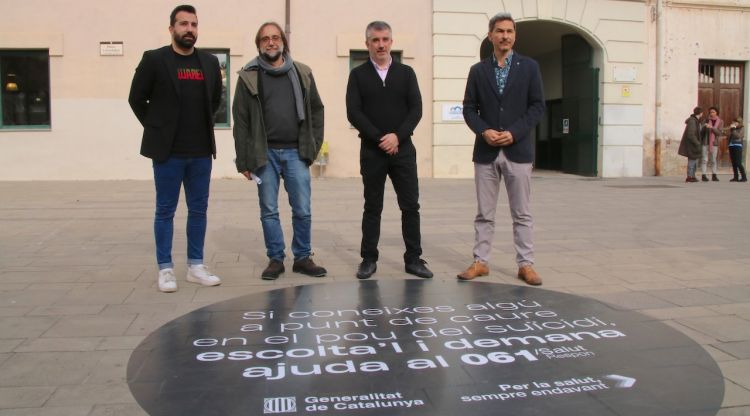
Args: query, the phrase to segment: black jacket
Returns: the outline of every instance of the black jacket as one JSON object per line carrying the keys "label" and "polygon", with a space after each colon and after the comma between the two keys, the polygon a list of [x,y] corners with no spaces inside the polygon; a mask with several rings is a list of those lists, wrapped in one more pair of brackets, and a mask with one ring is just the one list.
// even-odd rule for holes
{"label": "black jacket", "polygon": [[506,157],[515,163],[531,163],[534,159],[534,146],[529,134],[542,118],[545,108],[542,80],[538,64],[533,60],[514,51],[511,66],[502,96],[498,92],[492,56],[472,66],[468,76],[463,105],[463,113],[465,121],[471,130],[476,134],[473,155],[473,162],[485,164],[496,160],[500,147],[489,146],[480,134],[488,128],[500,131],[507,130],[512,134],[514,141],[511,145],[503,147]]}
{"label": "black jacket", "polygon": [[730,129],[729,139],[728,140],[730,145],[734,145],[743,146],[744,138],[743,139],[744,133],[744,128],[741,124],[735,127]]}
{"label": "black jacket", "polygon": [[[134,113],[144,128],[140,153],[144,156],[160,162],[169,158],[179,121],[179,83],[176,77],[177,69],[175,57],[171,45],[160,48],[144,52],[142,59],[136,69],[132,82],[128,101]],[[210,98],[206,106],[207,125],[210,127],[212,155],[216,157],[216,147],[213,129],[215,112],[218,108],[221,100],[222,82],[218,60],[215,56],[201,51],[195,48],[205,78],[206,96]]]}

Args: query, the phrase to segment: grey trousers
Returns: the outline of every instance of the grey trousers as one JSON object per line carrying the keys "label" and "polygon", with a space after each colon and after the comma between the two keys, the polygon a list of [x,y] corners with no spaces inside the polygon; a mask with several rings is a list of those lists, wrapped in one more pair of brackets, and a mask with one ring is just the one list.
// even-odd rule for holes
{"label": "grey trousers", "polygon": [[701,171],[704,176],[707,172],[707,166],[710,154],[711,166],[711,171],[713,175],[717,174],[717,169],[718,139],[717,141],[717,145],[713,146],[713,150],[709,152],[709,145],[702,145],[702,156]]}
{"label": "grey trousers", "polygon": [[513,226],[513,237],[516,253],[516,261],[519,266],[532,265],[534,261],[533,252],[533,219],[529,208],[530,202],[530,184],[532,168],[532,163],[514,163],[505,157],[504,152],[500,151],[498,156],[494,162],[487,164],[475,163],[475,180],[478,211],[474,222],[475,234],[474,259],[487,263],[489,259],[495,226],[495,217],[500,183],[503,179],[507,193]]}

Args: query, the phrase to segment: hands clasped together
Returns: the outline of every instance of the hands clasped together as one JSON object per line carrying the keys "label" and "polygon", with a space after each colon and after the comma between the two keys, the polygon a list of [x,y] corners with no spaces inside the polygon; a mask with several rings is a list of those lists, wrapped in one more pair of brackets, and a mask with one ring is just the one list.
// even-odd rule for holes
{"label": "hands clasped together", "polygon": [[499,131],[492,129],[488,129],[483,131],[481,135],[490,146],[498,147],[507,146],[513,143],[514,139],[512,135],[509,131]]}
{"label": "hands clasped together", "polygon": [[378,145],[380,149],[384,151],[387,155],[394,155],[398,153],[399,140],[395,133],[388,133],[381,138]]}

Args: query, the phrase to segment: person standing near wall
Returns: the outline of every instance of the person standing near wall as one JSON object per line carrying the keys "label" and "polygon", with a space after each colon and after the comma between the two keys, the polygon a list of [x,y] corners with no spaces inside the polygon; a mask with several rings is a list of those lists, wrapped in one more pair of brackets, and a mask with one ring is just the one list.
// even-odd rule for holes
{"label": "person standing near wall", "polygon": [[706,182],[709,181],[707,174],[707,167],[709,156],[711,161],[712,181],[719,181],[717,174],[718,170],[717,157],[720,143],[719,139],[723,132],[723,122],[719,116],[719,110],[713,106],[709,108],[709,114],[707,119],[701,130],[702,158],[701,171],[702,169],[702,181]]}
{"label": "person standing near wall", "polygon": [[314,277],[324,277],[328,271],[312,261],[311,228],[312,220],[310,167],[323,143],[324,125],[324,109],[310,67],[291,58],[288,40],[279,24],[274,22],[265,22],[258,31],[254,40],[260,54],[240,70],[232,110],[233,115],[237,170],[248,179],[257,178],[261,221],[269,264],[261,274],[263,280],[275,280],[284,272],[285,244],[279,216],[278,201],[280,181],[283,179],[292,210],[293,235],[291,248],[294,259],[292,271]]}
{"label": "person standing near wall", "polygon": [[686,124],[678,150],[678,154],[688,158],[686,182],[691,183],[698,182],[696,175],[697,162],[701,155],[701,143],[700,139],[701,125],[700,119],[703,115],[703,111],[701,107],[695,107],[691,116],[684,120]]}
{"label": "person standing near wall", "polygon": [[172,37],[171,45],[145,52],[135,72],[129,95],[129,105],[144,128],[140,154],[152,159],[156,194],[156,209],[154,223],[157,262],[159,267],[158,287],[161,292],[173,292],[177,290],[172,258],[173,219],[179,199],[180,188],[184,187],[188,210],[187,227],[187,281],[208,286],[220,285],[220,278],[210,273],[204,263],[204,245],[207,223],[207,211],[212,160],[216,155],[214,131],[214,115],[220,104],[222,84],[218,58],[194,47],[198,34],[198,22],[195,7],[181,4],[171,12],[169,31]]}
{"label": "person standing near wall", "polygon": [[747,175],[742,161],[744,140],[744,131],[743,120],[741,117],[737,117],[730,125],[729,144],[729,150],[733,171],[733,178],[729,182],[747,182]]}
{"label": "person standing near wall", "polygon": [[534,269],[533,231],[533,220],[530,209],[531,174],[534,157],[534,146],[531,133],[544,114],[545,104],[540,70],[537,62],[512,50],[516,37],[516,24],[509,13],[499,13],[490,19],[488,38],[493,46],[493,55],[472,66],[470,70],[465,91],[463,116],[468,126],[476,134],[473,155],[478,210],[474,223],[475,232],[474,261],[467,269],[456,276],[461,280],[471,280],[489,273],[488,263],[495,227],[495,216],[500,183],[504,181],[510,208],[518,269],[517,277],[530,285],[542,285],[542,279]]}
{"label": "person standing near wall", "polygon": [[406,272],[422,278],[431,278],[433,274],[422,259],[416,150],[411,137],[422,116],[421,96],[415,72],[411,67],[394,61],[390,53],[393,41],[391,27],[386,22],[374,21],[366,27],[366,43],[370,59],[350,72],[346,94],[347,118],[358,131],[361,140],[360,155],[360,167],[364,188],[364,209],[362,221],[361,261],[356,274],[358,279],[370,278],[376,271],[379,254],[378,247],[386,177],[390,176],[401,212],[402,233],[406,248],[404,259]]}

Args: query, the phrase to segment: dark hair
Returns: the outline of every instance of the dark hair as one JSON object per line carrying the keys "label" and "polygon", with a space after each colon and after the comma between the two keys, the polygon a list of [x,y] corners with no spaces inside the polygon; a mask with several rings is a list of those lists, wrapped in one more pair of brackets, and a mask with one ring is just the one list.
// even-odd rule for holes
{"label": "dark hair", "polygon": [[261,33],[263,29],[267,26],[272,26],[276,27],[279,31],[283,42],[284,48],[285,53],[289,53],[290,49],[288,41],[285,33],[281,26],[277,23],[273,21],[269,21],[262,24],[259,28],[256,34],[255,40],[256,48],[260,48]]}
{"label": "dark hair", "polygon": [[195,7],[194,7],[190,5],[179,5],[171,12],[170,17],[170,27],[174,26],[176,22],[176,15],[180,12],[186,12],[192,14],[197,15]]}
{"label": "dark hair", "polygon": [[697,107],[694,107],[692,115],[697,116],[703,113],[703,109],[699,106],[695,106]]}
{"label": "dark hair", "polygon": [[506,12],[500,12],[493,16],[489,21],[489,25],[488,32],[492,32],[495,26],[496,22],[501,21],[511,21],[515,30],[515,26],[516,28],[515,22],[511,14]]}
{"label": "dark hair", "polygon": [[721,114],[719,113],[719,109],[717,107],[713,106],[712,106],[708,108],[709,112],[712,110],[716,111],[717,115]]}
{"label": "dark hair", "polygon": [[378,31],[387,30],[392,33],[392,31],[391,26],[387,23],[383,21],[373,21],[367,25],[365,34],[366,36],[366,40],[369,39],[369,35],[371,31]]}

